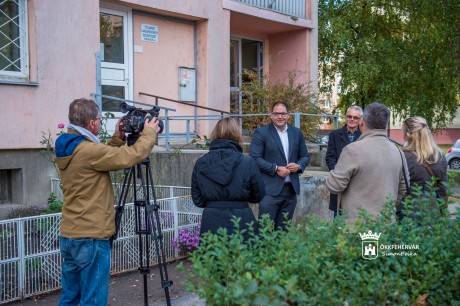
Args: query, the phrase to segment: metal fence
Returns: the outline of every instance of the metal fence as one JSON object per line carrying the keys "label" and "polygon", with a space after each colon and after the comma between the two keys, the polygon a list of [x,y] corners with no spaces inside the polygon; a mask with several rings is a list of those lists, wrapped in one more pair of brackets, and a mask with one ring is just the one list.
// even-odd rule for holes
{"label": "metal fence", "polygon": [[[0,304],[52,291],[61,288],[61,257],[59,251],[59,239],[61,214],[53,214],[0,221]],[[173,243],[180,229],[187,228],[197,229],[198,225],[201,221],[202,210],[194,206],[189,195],[177,196],[178,194],[189,192],[189,187],[175,187],[161,186],[157,188],[165,194],[169,193],[176,196],[157,200],[157,204],[161,207],[159,212],[166,258],[169,261],[185,255],[174,248]],[[135,270],[139,267],[139,237],[135,232],[135,216],[133,204],[126,204],[122,218],[117,240],[113,243],[112,252],[111,274]],[[150,264],[157,264],[157,254],[153,243],[150,243]]]}
{"label": "metal fence", "polygon": [[[186,196],[190,195],[190,187],[176,186],[154,185],[155,194],[155,198],[160,199],[175,197]],[[52,177],[50,179],[51,184],[50,189],[51,192],[54,193],[57,199],[63,199],[63,194],[60,185],[60,179]],[[115,199],[115,203],[118,203],[120,193],[122,188],[121,183],[113,183],[114,193]],[[130,187],[128,191],[127,199],[132,199],[132,188]],[[140,193],[138,196],[142,196]],[[150,185],[148,189],[150,190]],[[152,198],[152,195],[149,196]]]}

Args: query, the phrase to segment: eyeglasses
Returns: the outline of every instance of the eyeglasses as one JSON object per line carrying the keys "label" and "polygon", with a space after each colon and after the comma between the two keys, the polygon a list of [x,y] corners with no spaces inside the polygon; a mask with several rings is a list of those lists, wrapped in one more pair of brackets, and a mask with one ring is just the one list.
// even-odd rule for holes
{"label": "eyeglasses", "polygon": [[362,119],[360,117],[356,116],[347,115],[346,118],[349,119],[357,120]]}
{"label": "eyeglasses", "polygon": [[285,117],[289,114],[287,113],[275,113],[277,112],[271,114],[275,117]]}

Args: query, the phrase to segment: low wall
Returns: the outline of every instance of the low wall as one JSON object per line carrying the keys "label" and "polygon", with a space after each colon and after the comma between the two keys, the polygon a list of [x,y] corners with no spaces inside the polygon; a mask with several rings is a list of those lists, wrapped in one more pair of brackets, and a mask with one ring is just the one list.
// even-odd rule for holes
{"label": "low wall", "polygon": [[[333,212],[328,209],[330,193],[326,189],[325,183],[327,176],[327,172],[321,171],[305,171],[300,177],[300,193],[297,198],[297,205],[293,217],[293,223],[299,223],[308,215],[317,215],[321,220],[333,221]],[[258,204],[249,204],[256,218],[258,215]]]}
{"label": "low wall", "polygon": [[[47,157],[40,154],[39,150],[0,150],[0,209],[3,204],[13,204],[34,205],[45,206],[51,190],[50,177],[57,177],[53,163],[49,161]],[[183,150],[178,152],[153,152],[150,156],[154,184],[158,185],[181,186],[190,186],[193,167],[197,159],[208,151],[202,150]],[[309,168],[320,169],[324,169],[324,160],[325,150],[319,151],[314,148],[310,150],[311,162]]]}
{"label": "low wall", "polygon": [[320,219],[327,220],[333,220],[333,212],[329,210],[329,200],[330,194],[327,190],[325,183],[328,172],[320,171],[305,171],[300,177],[300,194],[297,200],[297,205],[294,214],[293,221],[297,223],[303,220],[307,215],[316,214]]}
{"label": "low wall", "polygon": [[[154,183],[158,185],[185,186],[189,187],[191,183],[191,177],[194,165],[197,159],[208,152],[204,150],[183,150],[179,152],[155,152],[150,155],[152,170],[154,177]],[[310,163],[308,168],[313,168],[316,170],[326,170],[325,159],[325,150],[319,151],[316,147],[311,150],[309,148],[310,156]]]}

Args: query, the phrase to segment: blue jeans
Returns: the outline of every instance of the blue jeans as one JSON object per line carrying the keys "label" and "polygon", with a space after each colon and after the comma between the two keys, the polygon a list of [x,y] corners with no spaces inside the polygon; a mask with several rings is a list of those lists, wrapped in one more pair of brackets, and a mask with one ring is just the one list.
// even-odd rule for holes
{"label": "blue jeans", "polygon": [[111,248],[109,239],[76,238],[76,239],[60,237],[60,249],[63,260],[62,267],[62,293],[59,302],[59,306],[70,305],[79,305],[83,306],[90,305],[99,305],[97,306],[107,305],[110,270],[110,264]]}

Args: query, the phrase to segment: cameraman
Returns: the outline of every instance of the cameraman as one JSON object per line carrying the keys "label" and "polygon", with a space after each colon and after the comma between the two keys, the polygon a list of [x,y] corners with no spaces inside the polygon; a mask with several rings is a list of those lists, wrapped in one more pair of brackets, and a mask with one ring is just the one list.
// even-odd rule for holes
{"label": "cameraman", "polygon": [[68,131],[56,139],[56,163],[59,169],[64,197],[62,212],[60,247],[61,255],[63,259],[62,268],[62,292],[59,305],[107,305],[109,280],[111,247],[110,239],[115,233],[114,214],[114,194],[109,172],[131,167],[145,159],[152,150],[159,128],[157,119],[153,118],[150,122],[146,118],[143,131],[134,145],[130,146],[125,146],[125,134],[119,130],[122,119],[117,122],[115,133],[107,145],[101,144],[97,136],[100,132],[101,119],[98,107],[93,100],[81,98],[73,101],[69,108],[69,120]]}

